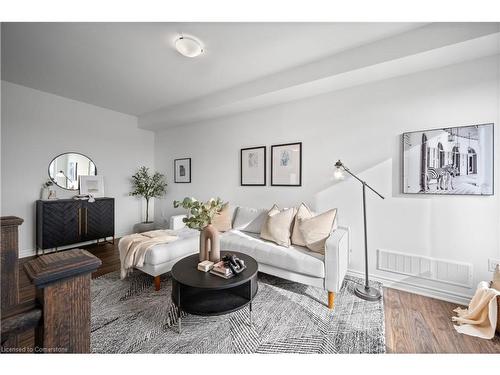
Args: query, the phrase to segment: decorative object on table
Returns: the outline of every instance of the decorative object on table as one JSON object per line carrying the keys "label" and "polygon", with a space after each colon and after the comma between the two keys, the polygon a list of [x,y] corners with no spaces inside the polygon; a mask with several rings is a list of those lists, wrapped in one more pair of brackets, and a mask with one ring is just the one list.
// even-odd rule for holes
{"label": "decorative object on table", "polygon": [[271,146],[271,186],[301,186],[302,178],[302,145],[301,141],[296,143],[280,144]]}
{"label": "decorative object on table", "polygon": [[382,195],[375,190],[364,181],[359,178],[353,173],[339,160],[335,164],[336,169],[334,175],[336,179],[343,179],[344,175],[343,172],[346,172],[357,180],[362,184],[363,219],[364,225],[364,236],[365,258],[365,282],[364,286],[359,286],[355,288],[355,294],[360,298],[370,301],[380,300],[381,296],[380,291],[373,287],[370,288],[368,274],[368,254],[367,231],[366,199],[366,188],[368,188],[382,199],[386,199]]}
{"label": "decorative object on table", "polygon": [[259,146],[261,147],[244,148],[240,150],[240,182],[241,186],[266,186],[266,146]]}
{"label": "decorative object on table", "polygon": [[139,223],[134,226],[134,231],[139,233],[148,231],[154,229],[154,222],[149,220],[149,204],[151,199],[160,198],[165,195],[167,184],[165,180],[165,176],[158,172],[150,175],[148,167],[142,166],[132,177],[132,191],[128,194],[131,196],[141,197],[145,199],[146,204],[145,211],[145,221]]}
{"label": "decorative object on table", "polygon": [[202,261],[208,259],[213,262],[218,262],[220,259],[220,243],[219,232],[212,224],[214,217],[221,212],[228,203],[224,203],[220,198],[212,198],[206,202],[201,202],[193,198],[186,197],[183,201],[174,201],[173,204],[175,208],[182,207],[189,210],[189,216],[183,219],[183,222],[190,228],[200,230],[200,241],[199,252],[200,250],[199,260]]}
{"label": "decorative object on table", "polygon": [[455,330],[460,333],[482,338],[489,339],[494,338],[497,327],[498,298],[500,295],[500,291],[490,287],[490,282],[483,281],[479,283],[476,291],[469,304],[467,309],[457,308],[453,311],[457,313],[457,316],[452,317],[452,321],[460,325],[454,325]]}
{"label": "decorative object on table", "polygon": [[48,172],[50,179],[58,186],[67,190],[78,190],[80,185],[80,176],[97,176],[97,170],[93,161],[88,157],[82,154],[73,152],[69,152],[58,155],[49,163]]}
{"label": "decorative object on table", "polygon": [[104,197],[104,183],[103,176],[99,175],[93,176],[88,176],[80,175],[80,194],[91,194],[95,197]]}
{"label": "decorative object on table", "polygon": [[53,189],[54,182],[52,180],[48,179],[47,181],[42,184],[41,193],[41,200],[49,200],[50,190]]}
{"label": "decorative object on table", "polygon": [[290,247],[291,227],[296,213],[295,208],[286,208],[281,211],[275,203],[272,208],[267,212],[267,216],[261,229],[260,236],[263,239],[274,242],[279,245],[286,247]]}
{"label": "decorative object on table", "polygon": [[177,183],[191,183],[191,158],[184,158],[182,159],[175,159],[174,162],[174,182]]}
{"label": "decorative object on table", "polygon": [[215,263],[208,260],[203,260],[205,261],[200,262],[197,267],[199,271],[206,272],[208,272],[213,269]]}
{"label": "decorative object on table", "polygon": [[476,125],[453,127],[422,131],[407,132],[402,134],[403,148],[403,192],[410,194],[439,194],[462,195],[494,195],[494,123]]}

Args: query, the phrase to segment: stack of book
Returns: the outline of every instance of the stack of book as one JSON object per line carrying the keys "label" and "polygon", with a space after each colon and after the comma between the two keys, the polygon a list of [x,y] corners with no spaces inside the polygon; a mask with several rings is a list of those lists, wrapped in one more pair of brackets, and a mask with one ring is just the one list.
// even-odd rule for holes
{"label": "stack of book", "polygon": [[205,272],[211,271],[210,270],[213,268],[214,264],[215,263],[210,261],[206,260],[201,262],[198,265],[198,270]]}
{"label": "stack of book", "polygon": [[211,273],[215,275],[219,276],[223,278],[228,279],[234,276],[233,272],[230,268],[226,266],[224,261],[219,261],[217,264],[216,262],[210,272]]}

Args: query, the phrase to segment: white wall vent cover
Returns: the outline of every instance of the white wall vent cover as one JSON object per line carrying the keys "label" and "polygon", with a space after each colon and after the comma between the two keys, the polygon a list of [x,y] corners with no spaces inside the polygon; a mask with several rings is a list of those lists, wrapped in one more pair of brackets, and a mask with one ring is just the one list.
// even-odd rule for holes
{"label": "white wall vent cover", "polygon": [[458,262],[404,253],[388,250],[378,249],[377,256],[377,269],[379,270],[401,274],[465,287],[472,287],[473,277],[473,265],[468,263]]}

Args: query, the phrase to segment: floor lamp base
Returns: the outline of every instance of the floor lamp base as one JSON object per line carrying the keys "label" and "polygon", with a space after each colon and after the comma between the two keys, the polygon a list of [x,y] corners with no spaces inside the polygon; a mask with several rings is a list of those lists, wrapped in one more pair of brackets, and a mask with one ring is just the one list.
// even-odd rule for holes
{"label": "floor lamp base", "polygon": [[362,299],[370,301],[375,301],[380,299],[381,297],[381,293],[376,289],[372,287],[367,287],[363,285],[362,285],[355,287],[354,291],[356,295],[357,296]]}

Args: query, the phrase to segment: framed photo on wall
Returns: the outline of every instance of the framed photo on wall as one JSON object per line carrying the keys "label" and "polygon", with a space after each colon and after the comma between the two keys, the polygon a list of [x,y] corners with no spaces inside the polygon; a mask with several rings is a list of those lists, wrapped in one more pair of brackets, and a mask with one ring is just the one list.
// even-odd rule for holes
{"label": "framed photo on wall", "polygon": [[428,130],[403,133],[402,137],[403,147],[403,194],[435,194],[458,195],[494,195],[494,123],[487,124],[441,128]]}
{"label": "framed photo on wall", "polygon": [[177,183],[191,183],[191,158],[184,158],[182,159],[175,159],[174,162],[174,182]]}
{"label": "framed photo on wall", "polygon": [[90,194],[95,197],[104,197],[104,185],[103,176],[101,175],[92,176],[80,175],[80,194],[85,195]]}
{"label": "framed photo on wall", "polygon": [[258,146],[260,147],[245,148],[240,150],[240,180],[241,186],[266,186],[266,146]]}
{"label": "framed photo on wall", "polygon": [[301,186],[302,178],[302,145],[301,141],[296,143],[292,143],[275,145],[271,145],[271,186]]}

